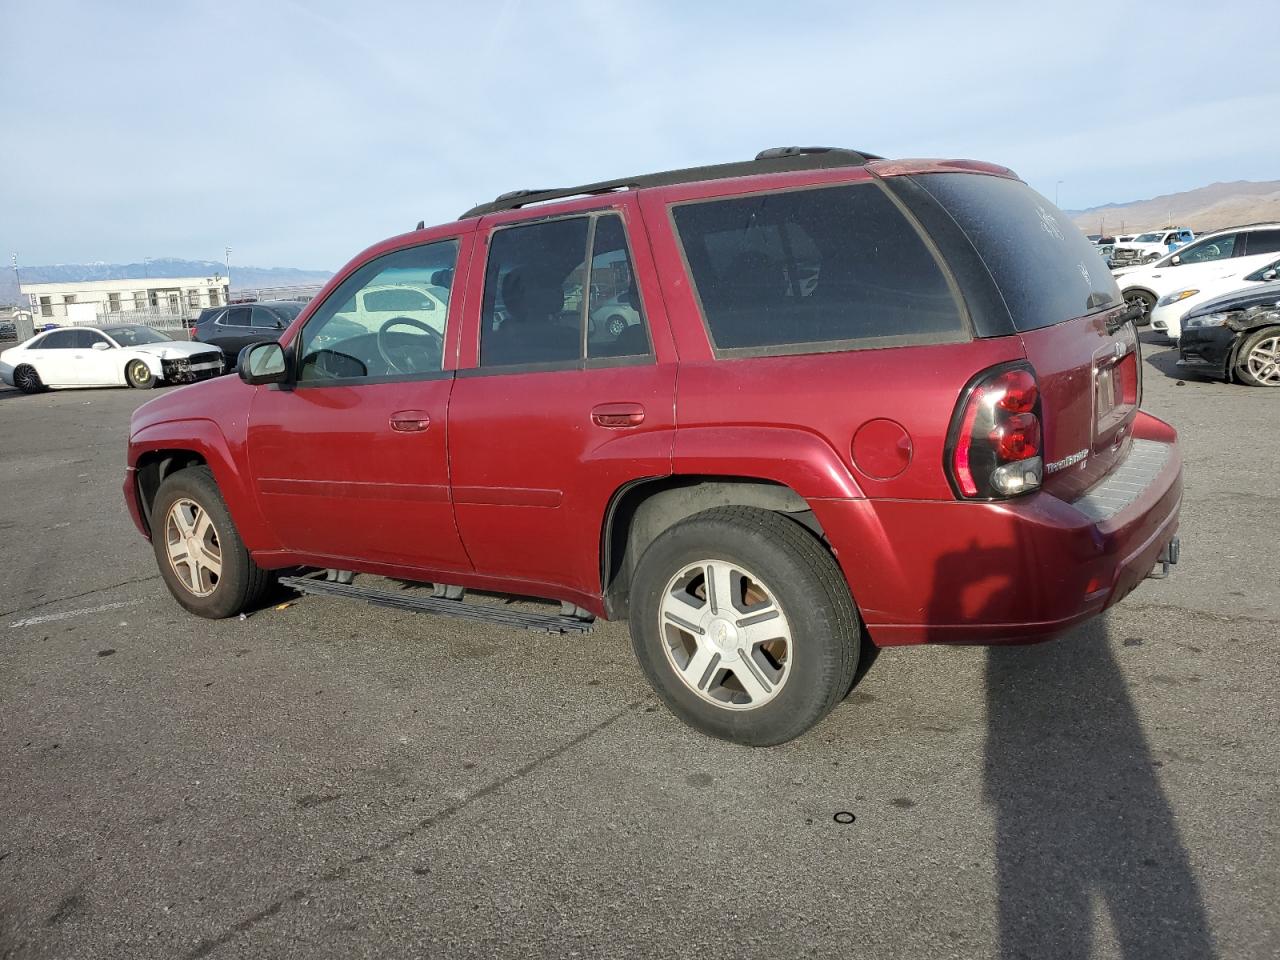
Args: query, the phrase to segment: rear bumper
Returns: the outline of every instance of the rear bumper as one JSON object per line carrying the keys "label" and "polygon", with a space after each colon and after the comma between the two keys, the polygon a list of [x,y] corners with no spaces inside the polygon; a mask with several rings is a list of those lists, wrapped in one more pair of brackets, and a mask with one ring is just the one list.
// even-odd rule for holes
{"label": "rear bumper", "polygon": [[1000,503],[846,500],[813,501],[814,511],[830,539],[873,641],[879,646],[930,643],[998,644],[1035,642],[1052,637],[1116,604],[1150,574],[1177,532],[1182,492],[1182,462],[1172,427],[1142,413],[1134,425],[1133,437],[1170,445],[1159,472],[1117,512],[1097,521],[1080,507],[1043,493]]}

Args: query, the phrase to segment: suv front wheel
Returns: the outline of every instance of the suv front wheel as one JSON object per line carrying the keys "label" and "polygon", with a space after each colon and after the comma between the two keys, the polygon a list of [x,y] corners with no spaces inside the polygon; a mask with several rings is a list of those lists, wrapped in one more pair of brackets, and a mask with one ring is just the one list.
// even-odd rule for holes
{"label": "suv front wheel", "polygon": [[745,745],[768,746],[791,740],[821,720],[851,688],[858,660],[860,632],[858,615],[836,562],[819,541],[805,528],[780,514],[744,507],[722,507],[691,516],[660,535],[645,552],[635,573],[630,608],[631,635],[638,660],[657,693],[681,720],[706,734]]}
{"label": "suv front wheel", "polygon": [[160,572],[173,597],[190,612],[213,620],[238,615],[260,599],[270,582],[270,575],[254,563],[238,534],[208,466],[194,466],[168,476],[159,487],[151,513],[152,541]]}

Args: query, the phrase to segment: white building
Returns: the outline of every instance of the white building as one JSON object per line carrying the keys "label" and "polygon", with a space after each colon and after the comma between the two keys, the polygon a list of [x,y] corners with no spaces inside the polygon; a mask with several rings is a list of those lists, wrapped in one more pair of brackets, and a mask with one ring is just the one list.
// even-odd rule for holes
{"label": "white building", "polygon": [[221,276],[208,277],[158,278],[20,284],[21,293],[28,297],[36,323],[58,323],[83,322],[94,314],[110,320],[110,315],[136,312],[192,318],[203,308],[225,304],[229,296],[229,281]]}

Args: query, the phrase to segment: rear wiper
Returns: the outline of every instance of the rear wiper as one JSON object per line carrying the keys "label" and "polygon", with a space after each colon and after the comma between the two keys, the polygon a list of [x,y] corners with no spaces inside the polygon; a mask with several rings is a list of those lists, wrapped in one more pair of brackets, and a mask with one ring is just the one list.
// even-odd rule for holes
{"label": "rear wiper", "polygon": [[1106,329],[1108,334],[1113,334],[1123,327],[1126,323],[1137,323],[1146,312],[1141,301],[1134,301],[1119,313],[1114,315],[1106,321]]}

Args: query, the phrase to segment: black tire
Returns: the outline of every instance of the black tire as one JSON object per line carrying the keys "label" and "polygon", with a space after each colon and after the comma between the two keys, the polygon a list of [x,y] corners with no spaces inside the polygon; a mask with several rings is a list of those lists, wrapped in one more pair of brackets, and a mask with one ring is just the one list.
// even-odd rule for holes
{"label": "black tire", "polygon": [[1256,376],[1249,368],[1249,359],[1252,351],[1268,340],[1276,341],[1276,345],[1280,345],[1280,327],[1267,327],[1252,332],[1244,339],[1237,353],[1235,372],[1240,381],[1250,386],[1275,388],[1280,386],[1280,363],[1267,369],[1271,371],[1266,380]]}
{"label": "black tire", "polygon": [[[851,689],[858,664],[861,632],[858,613],[840,570],[831,554],[809,530],[780,514],[746,507],[721,507],[692,516],[661,534],[646,550],[637,567],[631,591],[630,628],[635,653],[652,686],[673,713],[691,727],[718,738],[749,746],[771,746],[794,739],[821,720]],[[721,560],[750,574],[776,602],[790,627],[788,672],[771,696],[757,707],[738,709],[717,705],[693,690],[681,677],[668,652],[670,634],[661,613],[667,589],[684,570],[705,560]],[[703,679],[717,672],[714,661]]]}
{"label": "black tire", "polygon": [[[270,584],[273,576],[254,563],[237,532],[209,467],[201,465],[184,469],[167,477],[159,487],[151,512],[152,543],[161,575],[176,601],[191,613],[210,619],[220,619],[238,615],[259,601]],[[168,527],[171,507],[183,500],[188,500],[201,507],[211,521],[221,559],[221,569],[211,593],[201,597],[183,582],[168,555]]]}
{"label": "black tire", "polygon": [[1123,296],[1126,304],[1137,302],[1142,303],[1143,315],[1135,322],[1135,326],[1144,326],[1149,324],[1151,313],[1156,303],[1156,297],[1146,290],[1136,289],[1131,289],[1123,291]]}
{"label": "black tire", "polygon": [[14,369],[14,385],[24,393],[33,394],[43,392],[46,388],[34,367],[27,364],[23,364]]}
{"label": "black tire", "polygon": [[128,362],[125,369],[126,380],[129,386],[138,389],[149,389],[155,386],[158,379],[151,371],[144,361],[136,359]]}

